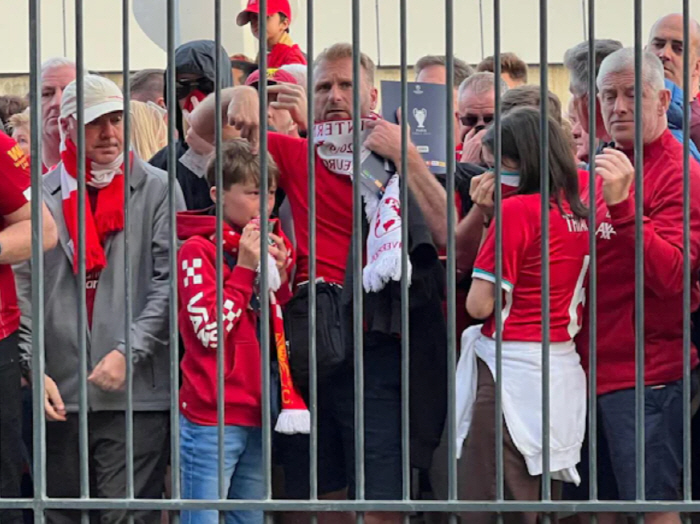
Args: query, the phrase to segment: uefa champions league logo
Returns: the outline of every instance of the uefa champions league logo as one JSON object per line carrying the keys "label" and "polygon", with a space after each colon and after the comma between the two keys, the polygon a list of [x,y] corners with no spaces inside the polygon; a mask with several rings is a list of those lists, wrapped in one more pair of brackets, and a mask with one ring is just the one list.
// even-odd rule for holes
{"label": "uefa champions league logo", "polygon": [[427,116],[427,109],[423,108],[419,109],[414,107],[413,111],[413,115],[418,125],[418,129],[426,129],[424,124]]}

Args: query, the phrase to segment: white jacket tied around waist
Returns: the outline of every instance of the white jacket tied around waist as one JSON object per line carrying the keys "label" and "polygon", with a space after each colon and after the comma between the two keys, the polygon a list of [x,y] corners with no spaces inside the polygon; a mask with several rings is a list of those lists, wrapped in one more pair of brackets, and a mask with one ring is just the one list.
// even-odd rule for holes
{"label": "white jacket tied around waist", "polygon": [[[586,407],[586,377],[573,341],[550,344],[550,469],[553,479],[580,484],[580,479],[576,467],[580,459],[580,454],[585,431]],[[524,457],[529,473],[534,476],[542,474],[542,344],[534,342],[502,342],[502,394],[503,412],[507,428],[517,449]],[[471,424],[477,392],[477,357],[485,361],[495,380],[496,372],[496,347],[494,339],[482,335],[480,325],[468,328],[462,335],[462,347],[456,373],[457,452],[459,457]]]}

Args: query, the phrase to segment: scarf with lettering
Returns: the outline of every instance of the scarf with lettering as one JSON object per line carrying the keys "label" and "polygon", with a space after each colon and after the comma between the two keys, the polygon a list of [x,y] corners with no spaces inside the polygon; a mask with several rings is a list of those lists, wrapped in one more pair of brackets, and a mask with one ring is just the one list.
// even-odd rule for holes
{"label": "scarf with lettering", "polygon": [[[275,293],[281,287],[281,280],[274,257],[268,253],[268,282],[273,332],[280,375],[282,408],[275,426],[275,431],[285,434],[310,433],[310,414],[303,398],[293,382],[288,357],[287,345],[284,330],[284,324],[281,306],[277,303]],[[229,227],[225,227],[223,239],[225,252],[237,257],[241,234]],[[288,254],[287,267],[291,267],[293,263],[293,250],[290,242],[283,234],[278,220],[272,220],[270,230],[284,239]],[[215,242],[215,235],[210,239]],[[260,264],[257,271],[260,272]]]}
{"label": "scarf with lettering", "polygon": [[[108,235],[124,230],[124,193],[123,154],[121,154],[109,165],[100,165],[86,158],[85,171],[86,185],[99,190],[94,211],[88,200],[85,211],[85,227],[86,269],[88,273],[102,270],[107,264],[103,246]],[[76,146],[70,138],[66,138],[61,153],[60,180],[64,220],[72,243],[74,273],[78,272],[78,203],[77,180],[78,167]],[[130,155],[130,163],[134,157]]]}
{"label": "scarf with lettering", "polygon": [[[361,183],[361,191],[365,204],[365,213],[370,226],[366,247],[366,264],[363,270],[363,285],[366,292],[377,292],[382,290],[389,281],[401,281],[402,226],[400,192],[400,177],[395,173],[381,190],[373,189],[372,184]],[[345,121],[318,122],[314,126],[314,141],[317,153],[323,164],[330,171],[339,175],[353,177],[353,122]],[[366,127],[367,122],[378,119],[373,113],[369,118],[362,118],[361,144],[365,141],[370,131]],[[363,164],[372,152],[363,146],[359,156]],[[412,268],[409,260],[407,277],[410,281]],[[363,177],[372,175],[363,172]]]}

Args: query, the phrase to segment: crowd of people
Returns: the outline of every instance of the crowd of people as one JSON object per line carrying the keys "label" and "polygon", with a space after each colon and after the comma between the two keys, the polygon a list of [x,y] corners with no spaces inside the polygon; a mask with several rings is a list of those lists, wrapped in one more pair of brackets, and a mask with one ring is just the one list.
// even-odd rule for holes
{"label": "crowd of people", "polygon": [[[55,57],[41,65],[41,156],[31,158],[28,98],[0,97],[0,174],[2,178],[0,248],[0,497],[31,497],[31,416],[33,316],[30,163],[40,163],[43,175],[43,297],[47,496],[63,498],[81,497],[80,437],[81,344],[86,344],[89,496],[121,500],[127,496],[126,447],[132,447],[135,498],[158,499],[170,497],[170,479],[179,475],[182,499],[264,499],[263,424],[273,425],[274,499],[310,499],[310,365],[317,365],[318,495],[322,500],[356,498],[355,387],[354,279],[363,280],[364,496],[367,500],[402,500],[402,338],[408,337],[410,454],[413,496],[447,500],[449,462],[457,459],[459,500],[496,501],[496,427],[502,424],[505,498],[520,501],[540,501],[543,475],[542,388],[542,241],[549,243],[550,467],[554,499],[589,500],[589,440],[597,442],[598,500],[636,500],[635,377],[635,199],[643,198],[645,403],[645,499],[656,501],[682,500],[683,418],[692,410],[683,397],[684,236],[683,47],[688,47],[690,74],[690,253],[692,310],[700,304],[700,25],[691,20],[690,42],[684,42],[682,15],[669,14],[653,24],[642,58],[641,115],[635,113],[635,51],[612,39],[579,43],[562,57],[570,76],[571,101],[565,111],[557,95],[547,93],[547,158],[541,158],[541,87],[528,84],[528,66],[513,53],[502,53],[498,79],[493,56],[474,67],[454,57],[455,203],[447,202],[446,176],[433,174],[415,144],[401,148],[401,126],[379,117],[374,61],[361,53],[359,78],[353,78],[353,46],[337,42],[313,58],[313,122],[307,121],[307,57],[290,36],[292,14],[287,0],[267,1],[268,71],[244,55],[231,55],[207,39],[177,47],[174,72],[152,69],[132,73],[129,102],[114,82],[96,73],[83,76],[84,106],[78,107],[75,63]],[[456,238],[458,356],[455,413],[449,413],[445,244],[451,234]],[[363,157],[371,153],[396,166],[382,176],[366,172],[369,184],[353,179],[353,114],[360,111]],[[596,310],[598,434],[587,434],[590,311]],[[269,317],[272,420],[263,421],[261,319]],[[92,521],[155,523],[170,516],[159,511],[112,509],[91,512]],[[416,82],[447,85],[447,58],[429,55],[415,63]],[[177,308],[181,391],[171,397],[170,308]],[[308,140],[315,144],[315,236],[309,231]],[[259,5],[251,0],[235,21],[261,38]],[[589,235],[596,238],[597,303],[588,303]],[[217,55],[223,120],[220,172],[215,161]],[[309,358],[309,285],[316,288],[316,363]],[[635,188],[635,120],[642,119],[643,188]],[[227,523],[263,523],[262,510],[225,511]],[[51,524],[81,522],[81,511],[57,508],[45,511]],[[216,510],[181,510],[183,523],[216,523]],[[132,369],[133,442],[126,442],[127,369]],[[400,280],[409,279],[409,334],[402,333]],[[369,524],[401,522],[400,512],[370,511],[364,515]],[[354,232],[353,186],[362,185],[362,229]],[[259,151],[260,104],[267,104],[267,151]],[[80,243],[85,246],[85,322],[81,322]],[[537,512],[504,513],[505,522],[539,523]],[[657,512],[645,516],[653,524],[680,523],[679,513]],[[85,221],[79,224],[78,176],[86,176]],[[351,512],[320,513],[321,523],[354,522]],[[497,522],[495,513],[464,512],[461,522]],[[543,218],[541,165],[547,161],[549,206]],[[31,516],[0,509],[0,523],[16,524]],[[286,523],[311,522],[311,514],[293,511],[279,516]],[[174,106],[176,141],[168,144],[168,107]],[[447,418],[455,417],[458,441],[448,446]],[[502,421],[496,421],[496,381],[502,382]],[[496,331],[503,337],[501,376],[497,376]],[[408,229],[408,267],[401,265],[403,227]],[[691,354],[693,397],[698,388],[696,347]],[[455,231],[447,230],[447,214],[452,204],[459,219]],[[176,100],[167,99],[167,73],[174,73]],[[693,464],[700,463],[700,436],[693,434]],[[170,214],[174,203],[178,244],[173,247]],[[125,148],[124,112],[129,110],[132,130]],[[316,245],[316,282],[310,282],[312,245]],[[358,275],[352,253],[359,242],[363,255]],[[224,423],[223,464],[219,455],[219,417]],[[179,407],[179,425],[170,427],[171,403]],[[502,278],[496,278],[499,221]],[[170,432],[179,432],[180,449],[170,449]],[[615,513],[600,513],[599,523],[617,522]],[[171,249],[177,249],[177,274],[171,274]],[[177,303],[170,303],[171,280],[177,280]],[[85,159],[78,158],[78,136],[83,132]],[[218,404],[220,372],[223,376],[223,412]],[[500,156],[493,121],[500,118]],[[259,83],[266,82],[267,100],[259,100]],[[169,187],[168,168],[176,172],[177,186]],[[360,108],[353,105],[353,88],[359,89]],[[596,114],[589,115],[590,97],[596,97]],[[588,223],[590,205],[595,205],[595,224]],[[179,454],[179,472],[171,468],[174,453]],[[596,70],[588,70],[592,48]]]}

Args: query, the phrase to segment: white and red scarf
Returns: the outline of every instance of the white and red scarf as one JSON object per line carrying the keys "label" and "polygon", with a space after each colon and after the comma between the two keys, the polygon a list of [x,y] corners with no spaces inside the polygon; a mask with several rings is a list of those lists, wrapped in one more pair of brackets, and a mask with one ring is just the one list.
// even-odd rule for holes
{"label": "white and red scarf", "polygon": [[[281,280],[274,257],[268,253],[268,282],[273,331],[280,376],[282,408],[275,426],[275,431],[285,434],[310,433],[310,413],[303,398],[294,384],[291,373],[285,336],[282,309],[276,300],[275,293],[281,287]],[[241,234],[231,228],[225,223],[223,239],[225,251],[237,257]],[[291,244],[283,234],[278,220],[271,220],[271,232],[283,237],[287,247],[288,257],[286,266],[290,268],[293,264],[293,252]],[[212,235],[211,240],[216,243],[216,236]]]}
{"label": "white and red scarf", "polygon": [[[402,226],[400,192],[400,178],[398,174],[394,174],[387,183],[383,191],[375,191],[362,184],[361,189],[365,204],[365,212],[370,226],[366,248],[366,264],[363,270],[363,285],[366,292],[379,292],[390,280],[401,281]],[[329,171],[344,176],[353,176],[353,122],[348,120],[339,121],[321,122],[314,124],[314,142],[318,156]],[[370,131],[366,127],[367,122],[378,119],[377,115],[372,114],[370,118],[362,118],[361,144],[366,139]],[[363,163],[372,152],[363,146],[360,152],[360,159]],[[410,281],[412,268],[409,260],[407,277]]]}
{"label": "white and red scarf", "polygon": [[[103,245],[108,235],[124,230],[124,193],[123,154],[121,154],[110,165],[99,165],[86,158],[85,170],[86,182],[88,186],[99,190],[94,211],[91,205],[86,205],[85,216],[86,269],[88,273],[101,270],[107,265]],[[71,240],[73,256],[73,269],[76,274],[78,270],[78,203],[77,180],[78,167],[76,145],[67,137],[61,152],[60,180],[64,220]]]}

